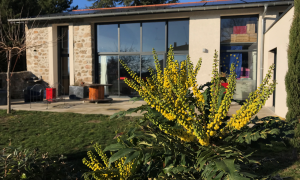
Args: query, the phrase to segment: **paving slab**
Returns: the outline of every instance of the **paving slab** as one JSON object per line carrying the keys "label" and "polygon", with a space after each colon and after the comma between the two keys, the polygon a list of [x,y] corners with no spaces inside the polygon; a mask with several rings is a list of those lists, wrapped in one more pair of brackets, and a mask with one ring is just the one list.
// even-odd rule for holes
{"label": "paving slab", "polygon": [[[133,101],[129,101],[130,98],[113,98],[113,102],[105,102],[91,103],[86,101],[76,100],[71,100],[67,98],[58,102],[54,102],[50,103],[42,102],[24,103],[24,101],[20,99],[13,99],[11,106],[13,110],[38,111],[53,112],[67,112],[85,114],[97,114],[112,115],[117,112],[126,110],[140,106],[147,103],[143,101],[137,101],[133,103]],[[132,113],[131,116],[142,116],[142,113]],[[6,105],[0,105],[0,109],[6,109]]]}
{"label": "paving slab", "polygon": [[[126,110],[140,106],[147,103],[143,101],[137,101],[133,103],[133,101],[128,101],[131,99],[128,97],[113,97],[113,101],[111,102],[92,103],[84,101],[76,100],[71,100],[67,98],[60,100],[60,102],[54,102],[49,104],[45,103],[24,103],[24,101],[20,99],[12,99],[12,109],[15,110],[38,111],[55,112],[65,112],[85,114],[98,114],[111,115],[117,112]],[[263,107],[257,114],[258,118],[262,118],[268,116],[278,116],[267,107]],[[242,106],[237,103],[233,102],[232,103],[228,113],[229,116],[236,113],[237,110]],[[131,116],[143,116],[140,112],[136,113],[132,113]],[[6,105],[0,105],[0,109],[6,109]]]}

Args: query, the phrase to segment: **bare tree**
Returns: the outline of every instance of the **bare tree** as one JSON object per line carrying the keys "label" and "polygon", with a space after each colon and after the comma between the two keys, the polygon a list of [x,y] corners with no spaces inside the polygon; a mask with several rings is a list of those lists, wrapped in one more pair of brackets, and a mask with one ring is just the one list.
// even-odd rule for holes
{"label": "bare tree", "polygon": [[[6,21],[6,23],[3,23],[0,16],[0,54],[6,54],[6,58],[5,59],[7,63],[7,114],[11,113],[11,96],[10,92],[11,80],[12,71],[11,73],[11,66],[12,58],[16,57],[18,60],[18,57],[22,55],[27,49],[33,48],[40,47],[48,43],[52,43],[54,41],[50,42],[46,41],[39,42],[35,41],[35,37],[34,30],[33,32],[34,27],[42,27],[46,25],[46,23],[42,25],[36,24],[35,21],[30,24],[30,28],[25,22],[10,22]],[[28,30],[24,30],[27,26]]]}

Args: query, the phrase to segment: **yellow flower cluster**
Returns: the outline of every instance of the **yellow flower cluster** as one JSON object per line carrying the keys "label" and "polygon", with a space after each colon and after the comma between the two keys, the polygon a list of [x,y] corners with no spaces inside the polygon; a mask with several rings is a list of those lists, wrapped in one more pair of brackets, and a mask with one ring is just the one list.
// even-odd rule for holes
{"label": "yellow flower cluster", "polygon": [[[107,157],[101,148],[101,146],[97,144],[94,145],[95,149],[98,154],[101,158],[104,163],[104,165],[103,165],[99,162],[94,154],[90,151],[87,153],[90,160],[90,161],[85,158],[83,160],[83,164],[84,164],[94,171],[93,176],[96,180],[102,180],[107,179],[107,180],[118,177],[120,180],[124,180],[131,176],[132,174],[131,170],[133,165],[134,161],[130,162],[125,165],[124,164],[126,157],[124,157],[114,162],[114,167],[109,167],[108,159]],[[111,172],[109,173],[103,173],[95,172],[98,170],[106,170],[106,172]],[[118,173],[115,173],[114,168],[116,168]]]}
{"label": "yellow flower cluster", "polygon": [[275,89],[276,83],[274,80],[272,83],[268,84],[269,81],[271,77],[271,75],[275,67],[274,63],[270,68],[267,74],[262,83],[256,91],[252,92],[249,96],[249,97],[243,105],[232,117],[227,125],[231,129],[235,129],[239,130],[247,124],[250,120],[262,107],[265,103],[266,101],[273,92]]}
{"label": "yellow flower cluster", "polygon": [[118,168],[120,176],[120,180],[124,180],[131,176],[132,174],[131,170],[132,168],[133,163],[134,165],[134,161],[130,162],[125,165],[124,164],[124,163],[126,159],[126,157],[124,157],[122,158],[115,163],[115,167]]}
{"label": "yellow flower cluster", "polygon": [[[257,113],[274,88],[276,86],[265,86],[269,80],[267,78],[258,90],[251,94],[249,102],[242,107],[235,116],[231,119],[229,123],[223,121],[226,116],[229,109],[236,85],[236,77],[234,64],[231,65],[230,71],[230,75],[228,79],[228,87],[222,101],[220,97],[221,82],[218,67],[218,54],[215,50],[213,68],[213,76],[211,81],[210,98],[209,103],[205,101],[204,94],[200,91],[196,81],[196,77],[201,66],[202,59],[200,58],[195,68],[189,57],[180,63],[174,59],[174,55],[172,45],[169,50],[167,58],[166,66],[162,72],[156,51],[153,50],[156,71],[149,69],[151,77],[147,77],[145,81],[128,68],[128,67],[123,61],[119,61],[134,79],[125,79],[125,83],[130,87],[136,90],[151,107],[155,109],[170,121],[176,122],[174,126],[170,126],[164,125],[149,115],[148,119],[150,120],[164,132],[185,141],[198,141],[201,145],[206,146],[210,144],[210,137],[221,137],[225,132],[229,132],[224,128],[234,128],[239,129],[245,125],[254,113]],[[191,105],[191,101],[187,96],[189,90],[192,90],[194,99]],[[209,113],[205,114],[206,103],[209,105]]]}

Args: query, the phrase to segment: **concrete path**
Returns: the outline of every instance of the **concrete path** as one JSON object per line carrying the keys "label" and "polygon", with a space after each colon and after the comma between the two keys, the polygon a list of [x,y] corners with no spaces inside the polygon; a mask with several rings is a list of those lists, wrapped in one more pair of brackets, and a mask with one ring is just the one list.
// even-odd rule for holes
{"label": "concrete path", "polygon": [[[98,103],[98,104],[80,101],[78,100],[70,100],[67,98],[65,98],[65,101],[55,102],[49,104],[45,103],[31,103],[31,105],[28,103],[24,103],[24,101],[19,99],[20,100],[12,100],[12,109],[15,110],[37,111],[60,112],[68,112],[84,114],[98,114],[111,115],[115,113],[120,111],[127,110],[130,108],[134,108],[147,103],[143,101],[139,101],[133,102],[128,100],[131,98],[121,97],[112,97],[114,102],[108,103]],[[267,107],[263,107],[257,115],[260,118],[267,116],[276,116],[276,114]],[[228,113],[230,116],[236,112],[240,107],[237,103],[233,102]],[[141,113],[132,113],[131,116],[141,116]],[[6,105],[0,105],[0,109],[6,109]]]}

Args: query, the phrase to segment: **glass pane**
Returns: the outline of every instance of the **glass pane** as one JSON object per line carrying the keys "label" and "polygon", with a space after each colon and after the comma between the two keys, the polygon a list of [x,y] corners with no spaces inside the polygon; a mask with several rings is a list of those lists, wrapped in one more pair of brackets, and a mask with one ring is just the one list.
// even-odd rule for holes
{"label": "glass pane", "polygon": [[[120,95],[127,95],[131,97],[134,96],[138,96],[138,92],[131,88],[124,82],[125,78],[131,79],[131,77],[127,71],[126,71],[122,65],[120,65]],[[140,56],[138,55],[130,55],[128,56],[120,56],[120,60],[121,60],[133,71],[139,76],[140,76]]]}
{"label": "glass pane", "polygon": [[176,55],[175,53],[174,58],[174,60],[177,60],[179,64],[183,61],[187,59],[187,54],[185,55]]}
{"label": "glass pane", "polygon": [[181,62],[187,59],[187,53],[186,55],[180,54],[175,54],[174,57],[174,61],[177,60],[179,64],[180,67]]}
{"label": "glass pane", "polygon": [[[141,57],[141,78],[144,80],[146,80],[146,77],[150,77],[150,73],[149,68],[151,68],[155,71],[156,71],[155,64],[154,60],[153,55],[144,55],[142,56]],[[158,55],[159,62],[161,67],[161,70],[163,70],[163,62],[164,56],[162,55]]]}
{"label": "glass pane", "polygon": [[68,27],[60,27],[60,32],[61,30],[60,35],[62,37],[58,37],[61,38],[61,46],[60,44],[61,50],[61,54],[69,54],[69,34]]}
{"label": "glass pane", "polygon": [[60,82],[61,86],[59,87],[60,91],[60,95],[68,95],[69,93],[69,84],[70,80],[69,73],[69,57],[61,57],[60,60]]}
{"label": "glass pane", "polygon": [[248,42],[246,43],[253,42],[257,42],[257,25],[258,17],[256,16],[238,16],[234,17],[223,17],[221,20],[221,43],[233,43]]}
{"label": "glass pane", "polygon": [[171,44],[174,48],[174,51],[179,51],[188,50],[189,48],[189,21],[187,20],[183,20],[185,21],[169,21],[168,24],[168,48]]}
{"label": "glass pane", "polygon": [[233,50],[241,50],[256,51],[257,49],[257,44],[255,43],[253,44],[248,44],[232,45],[221,45],[221,48],[220,46],[221,52],[222,52],[230,50],[230,51]]}
{"label": "glass pane", "polygon": [[157,51],[165,51],[165,22],[148,22],[142,24],[142,40],[143,52],[152,52],[152,48],[153,48]]}
{"label": "glass pane", "polygon": [[109,25],[98,25],[97,28],[97,44],[98,52],[118,52],[118,24],[111,24]]}
{"label": "glass pane", "polygon": [[123,52],[140,52],[140,23],[133,23],[129,24],[120,24],[120,51]]}
{"label": "glass pane", "polygon": [[112,84],[112,86],[105,86],[105,95],[118,95],[118,56],[112,56],[101,55],[99,58],[98,62],[99,64],[99,76],[100,84]]}
{"label": "glass pane", "polygon": [[234,99],[240,100],[244,100],[247,99],[249,94],[256,89],[256,75],[257,57],[257,53],[258,52],[255,51],[251,52],[241,52],[243,53],[237,52],[221,52],[220,55],[220,63],[221,69],[220,67],[221,72],[224,72],[228,74],[230,73],[230,67],[231,63],[234,63],[235,65],[237,77],[237,81],[236,92],[234,95]]}

